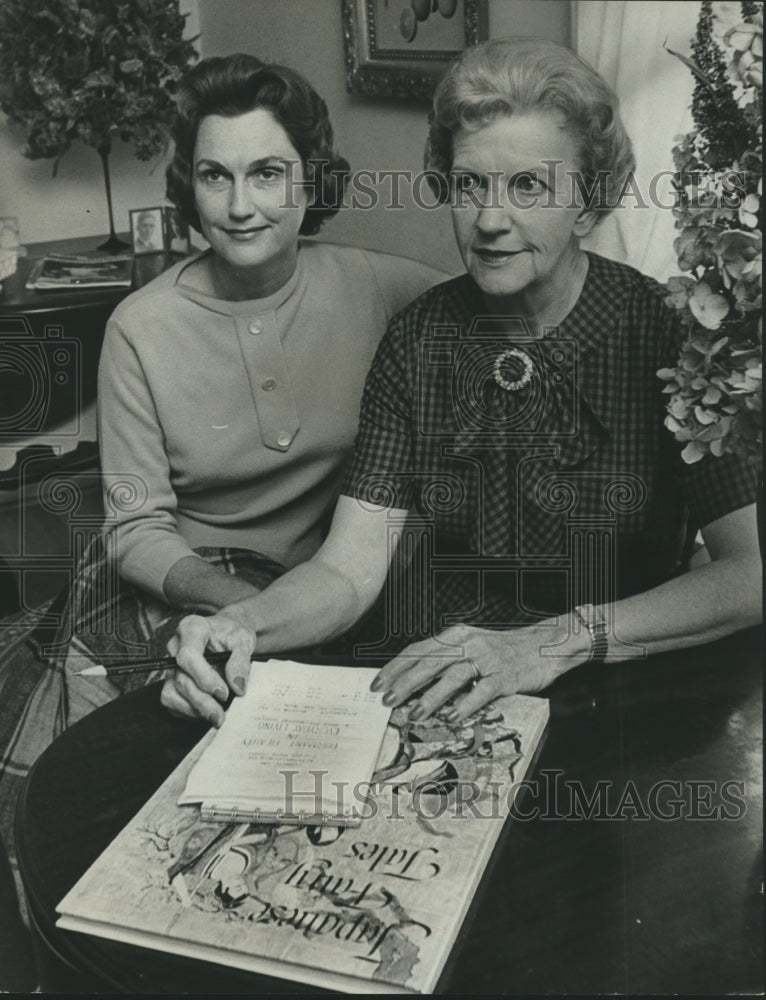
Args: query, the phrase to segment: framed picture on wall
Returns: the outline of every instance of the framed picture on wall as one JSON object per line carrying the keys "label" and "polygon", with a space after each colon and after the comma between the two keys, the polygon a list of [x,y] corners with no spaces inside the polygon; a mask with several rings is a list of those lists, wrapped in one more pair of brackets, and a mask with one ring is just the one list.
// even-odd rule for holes
{"label": "framed picture on wall", "polygon": [[429,99],[446,66],[465,48],[487,38],[488,34],[487,0],[343,0],[342,8],[347,88],[353,92],[376,96]]}

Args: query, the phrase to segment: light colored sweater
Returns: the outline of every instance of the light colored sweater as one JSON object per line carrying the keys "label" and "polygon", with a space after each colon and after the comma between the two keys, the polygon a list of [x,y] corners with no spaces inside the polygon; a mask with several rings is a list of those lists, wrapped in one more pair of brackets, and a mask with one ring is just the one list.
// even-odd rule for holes
{"label": "light colored sweater", "polygon": [[308,559],[320,545],[326,520],[333,509],[356,431],[365,375],[391,315],[446,276],[415,261],[356,248],[305,242],[299,251],[296,272],[284,287],[265,299],[225,302],[184,285],[185,260],[121,302],[108,322],[99,370],[99,432],[107,516],[116,540],[116,557],[121,577],[162,600],[164,579],[172,566],[199,546],[236,546],[256,550],[290,567]]}

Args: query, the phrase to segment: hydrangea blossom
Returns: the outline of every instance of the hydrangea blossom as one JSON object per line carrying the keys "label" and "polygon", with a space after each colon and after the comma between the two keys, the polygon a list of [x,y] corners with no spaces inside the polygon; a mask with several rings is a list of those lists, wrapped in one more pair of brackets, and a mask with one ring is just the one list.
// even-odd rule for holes
{"label": "hydrangea blossom", "polygon": [[684,445],[683,459],[691,464],[709,453],[718,456],[732,452],[756,458],[761,454],[761,374],[762,234],[761,229],[762,161],[762,4],[742,3],[743,23],[732,28],[722,37],[729,63],[712,36],[712,4],[703,0],[692,59],[683,59],[697,78],[693,103],[695,130],[678,138],[674,151],[677,203],[674,213],[679,234],[674,244],[681,275],[668,279],[666,303],[677,311],[689,330],[676,367],[659,370],[669,400],[665,424]]}

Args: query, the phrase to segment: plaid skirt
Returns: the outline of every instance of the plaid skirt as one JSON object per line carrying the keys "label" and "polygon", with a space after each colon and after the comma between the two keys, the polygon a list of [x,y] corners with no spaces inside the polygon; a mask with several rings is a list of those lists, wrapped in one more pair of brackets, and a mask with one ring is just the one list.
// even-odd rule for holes
{"label": "plaid skirt", "polygon": [[[71,589],[33,611],[22,611],[0,622],[0,848],[5,848],[23,902],[18,874],[14,838],[14,813],[23,781],[37,758],[59,734],[79,719],[127,691],[162,679],[162,671],[113,678],[76,675],[83,667],[137,658],[167,655],[166,646],[183,614],[117,580],[102,537],[96,539],[83,556]],[[199,548],[196,554],[262,590],[286,570],[283,566],[258,553],[235,548]]]}

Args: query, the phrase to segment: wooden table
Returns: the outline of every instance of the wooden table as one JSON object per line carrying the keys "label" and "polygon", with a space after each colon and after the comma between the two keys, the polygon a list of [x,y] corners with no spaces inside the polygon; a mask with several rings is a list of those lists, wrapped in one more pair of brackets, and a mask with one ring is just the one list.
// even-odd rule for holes
{"label": "wooden table", "polygon": [[[578,667],[550,689],[552,720],[535,772],[536,782],[519,806],[535,817],[510,823],[448,969],[443,991],[452,994],[725,994],[763,991],[761,635],[751,630],[707,646],[620,665]],[[56,930],[53,912],[58,901],[202,734],[204,726],[171,718],[159,705],[157,688],[148,688],[118,700],[81,721],[52,745],[31,772],[17,817],[20,863],[43,959],[43,990],[199,993],[311,992],[305,988],[221,967]]]}

